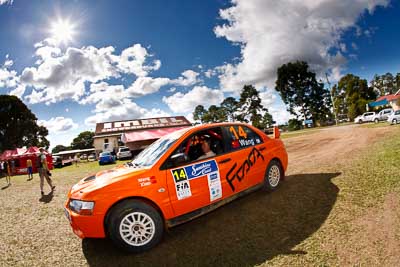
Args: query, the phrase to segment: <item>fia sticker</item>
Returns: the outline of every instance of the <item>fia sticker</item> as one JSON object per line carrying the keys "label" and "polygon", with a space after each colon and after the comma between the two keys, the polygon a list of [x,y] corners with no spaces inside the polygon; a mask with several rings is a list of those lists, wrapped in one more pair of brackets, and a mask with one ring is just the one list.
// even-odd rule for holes
{"label": "fia sticker", "polygon": [[177,196],[178,200],[181,200],[192,196],[191,192],[190,185],[189,181],[185,180],[186,181],[179,182],[175,184]]}

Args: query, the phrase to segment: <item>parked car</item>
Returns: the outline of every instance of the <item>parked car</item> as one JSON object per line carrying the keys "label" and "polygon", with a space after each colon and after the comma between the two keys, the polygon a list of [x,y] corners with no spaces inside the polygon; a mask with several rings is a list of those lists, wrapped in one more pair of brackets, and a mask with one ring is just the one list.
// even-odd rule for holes
{"label": "parked car", "polygon": [[361,123],[368,122],[372,122],[374,118],[375,114],[375,112],[366,112],[361,115],[356,117],[354,120],[355,123]]}
{"label": "parked car", "polygon": [[391,124],[395,124],[400,123],[400,110],[397,110],[390,114],[387,121],[391,123]]}
{"label": "parked car", "polygon": [[391,108],[387,108],[382,110],[374,116],[373,120],[376,124],[377,123],[380,121],[387,121],[387,120],[389,116],[393,111],[393,109]]}
{"label": "parked car", "polygon": [[274,191],[280,184],[288,165],[288,157],[277,127],[274,131],[274,138],[270,138],[264,133],[251,125],[240,123],[221,123],[203,125],[182,129],[164,136],[146,148],[132,161],[121,166],[86,177],[72,187],[68,193],[68,198],[65,204],[65,213],[75,234],[82,238],[102,238],[109,237],[118,247],[131,252],[140,252],[151,248],[161,241],[165,229],[185,222],[217,208],[247,193],[263,188],[267,191]]}
{"label": "parked car", "polygon": [[63,166],[61,157],[57,156],[52,156],[53,160],[53,167],[56,168],[62,168]]}
{"label": "parked car", "polygon": [[100,152],[98,163],[99,161],[99,165],[115,163],[115,156],[110,153],[112,152],[102,152],[101,154]]}
{"label": "parked car", "polygon": [[95,161],[96,159],[96,155],[94,154],[90,154],[88,157],[88,161]]}
{"label": "parked car", "polygon": [[119,147],[117,154],[117,159],[119,160],[123,159],[132,158],[132,154],[129,148],[127,147]]}
{"label": "parked car", "polygon": [[80,156],[80,160],[87,160],[87,157],[89,157],[85,154],[84,154]]}

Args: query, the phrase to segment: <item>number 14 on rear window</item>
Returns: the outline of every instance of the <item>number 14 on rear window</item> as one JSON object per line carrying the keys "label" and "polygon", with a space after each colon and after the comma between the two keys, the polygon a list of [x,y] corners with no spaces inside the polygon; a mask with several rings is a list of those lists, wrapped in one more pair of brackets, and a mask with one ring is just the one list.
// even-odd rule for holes
{"label": "number 14 on rear window", "polygon": [[229,129],[231,133],[235,136],[235,139],[247,139],[247,133],[243,130],[242,126],[231,126]]}

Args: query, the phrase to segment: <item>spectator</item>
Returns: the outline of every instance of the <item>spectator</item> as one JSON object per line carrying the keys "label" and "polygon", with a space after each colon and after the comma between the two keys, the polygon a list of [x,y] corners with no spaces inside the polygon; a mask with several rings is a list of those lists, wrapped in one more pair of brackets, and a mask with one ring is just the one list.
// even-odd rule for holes
{"label": "spectator", "polygon": [[11,175],[15,175],[16,171],[15,173],[15,162],[13,158],[11,161]]}
{"label": "spectator", "polygon": [[44,178],[46,178],[46,180],[51,189],[51,192],[53,192],[55,188],[55,185],[52,184],[52,181],[50,177],[49,176],[49,172],[47,163],[46,156],[44,153],[44,149],[42,148],[39,149],[40,153],[38,157],[38,170],[40,178],[40,183],[41,195],[44,195],[43,187],[44,185]]}
{"label": "spectator", "polygon": [[11,174],[10,165],[8,161],[5,161],[4,163],[4,167],[6,178],[7,184],[8,186],[11,185]]}
{"label": "spectator", "polygon": [[27,169],[28,175],[28,181],[33,179],[33,175],[32,162],[30,158],[28,158],[26,162]]}
{"label": "spectator", "polygon": [[4,165],[3,161],[0,161],[0,177],[2,177],[5,172],[4,171]]}

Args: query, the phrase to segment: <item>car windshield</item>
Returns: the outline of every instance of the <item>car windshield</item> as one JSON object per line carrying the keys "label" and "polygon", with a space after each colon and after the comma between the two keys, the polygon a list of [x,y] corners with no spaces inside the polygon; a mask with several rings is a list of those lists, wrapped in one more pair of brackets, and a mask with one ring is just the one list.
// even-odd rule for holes
{"label": "car windshield", "polygon": [[120,152],[127,152],[131,150],[128,148],[122,148],[121,147]]}
{"label": "car windshield", "polygon": [[136,158],[131,162],[135,166],[139,166],[146,167],[151,166],[156,163],[161,156],[170,148],[183,133],[187,131],[187,128],[171,133],[159,139],[153,143],[136,156]]}
{"label": "car windshield", "polygon": [[102,152],[104,153],[100,153],[100,157],[105,156],[107,156],[111,154],[108,152]]}

